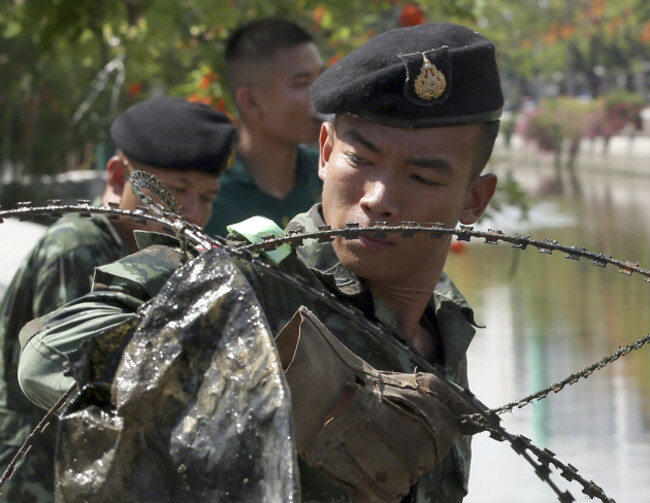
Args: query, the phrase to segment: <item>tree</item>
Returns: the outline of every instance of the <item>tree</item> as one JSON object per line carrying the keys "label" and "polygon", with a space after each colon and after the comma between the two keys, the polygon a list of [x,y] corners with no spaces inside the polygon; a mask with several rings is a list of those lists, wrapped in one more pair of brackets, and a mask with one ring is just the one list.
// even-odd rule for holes
{"label": "tree", "polygon": [[224,110],[233,110],[220,80],[223,57],[223,44],[231,29],[243,22],[259,16],[277,16],[295,20],[313,31],[327,61],[333,61],[377,33],[404,23],[415,23],[430,19],[472,18],[475,0],[423,0],[417,3],[394,0],[370,0],[366,2],[300,0],[296,1],[227,0],[220,2],[200,0],[4,0],[9,3],[0,12],[0,110],[0,157],[6,170],[11,169],[15,175],[60,172],[79,167],[102,166],[108,148],[107,129],[115,114],[134,102],[161,93],[183,96],[202,101]]}
{"label": "tree", "polygon": [[509,95],[512,106],[516,109],[522,95],[538,97],[558,95],[584,95],[595,98],[617,87],[647,95],[650,69],[650,4],[642,0],[573,0],[569,2],[562,0],[494,0],[483,3],[476,13],[477,25],[481,31],[497,42],[505,75],[510,85]]}

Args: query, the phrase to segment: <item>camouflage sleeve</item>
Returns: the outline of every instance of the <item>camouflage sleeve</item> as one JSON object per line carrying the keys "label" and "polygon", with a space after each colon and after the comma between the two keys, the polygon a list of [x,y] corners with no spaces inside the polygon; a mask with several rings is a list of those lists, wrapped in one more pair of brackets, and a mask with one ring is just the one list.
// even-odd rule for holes
{"label": "camouflage sleeve", "polygon": [[69,365],[67,355],[76,349],[84,342],[130,319],[143,301],[117,293],[99,292],[89,294],[27,324],[20,332],[22,349],[18,370],[18,380],[23,393],[36,405],[48,409],[74,384],[74,380],[68,375]]}
{"label": "camouflage sleeve", "polygon": [[33,292],[32,311],[33,317],[41,316],[89,292],[91,288],[94,267],[114,261],[123,254],[117,245],[109,241],[105,233],[91,219],[71,218],[57,222],[43,237],[32,263],[32,282]]}
{"label": "camouflage sleeve", "polygon": [[131,319],[140,306],[156,294],[178,265],[178,253],[167,247],[152,247],[97,269],[92,292],[28,323],[19,334],[22,350],[19,363],[18,378],[22,390],[31,401],[40,407],[49,408],[74,384],[72,378],[65,375],[69,369],[68,354],[78,348],[84,342]]}
{"label": "camouflage sleeve", "polygon": [[77,298],[89,292],[92,282],[93,268],[98,261],[91,259],[92,250],[74,250],[69,253],[58,256],[37,271],[34,293],[33,308],[34,316],[41,316],[72,300]]}

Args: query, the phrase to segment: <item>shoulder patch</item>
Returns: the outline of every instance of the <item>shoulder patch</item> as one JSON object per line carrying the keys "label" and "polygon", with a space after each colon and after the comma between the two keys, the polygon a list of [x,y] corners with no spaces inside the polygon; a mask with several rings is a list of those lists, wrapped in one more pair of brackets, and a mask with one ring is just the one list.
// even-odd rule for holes
{"label": "shoulder patch", "polygon": [[95,271],[95,284],[99,283],[109,286],[116,280],[126,280],[136,284],[147,292],[151,297],[155,296],[168,278],[181,264],[181,255],[179,250],[165,245],[153,245],[130,255],[110,264],[97,267]]}

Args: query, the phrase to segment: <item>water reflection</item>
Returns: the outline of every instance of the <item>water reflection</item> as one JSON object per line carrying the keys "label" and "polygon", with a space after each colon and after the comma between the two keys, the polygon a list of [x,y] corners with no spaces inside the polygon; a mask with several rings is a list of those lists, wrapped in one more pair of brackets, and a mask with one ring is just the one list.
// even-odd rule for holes
{"label": "water reflection", "polygon": [[[470,380],[475,395],[492,407],[526,396],[581,369],[650,332],[650,284],[638,275],[626,276],[613,267],[599,268],[582,258],[579,262],[565,259],[560,251],[550,255],[511,249],[507,244],[487,245],[472,242],[465,253],[450,256],[447,269],[476,310],[478,320],[487,326],[479,332],[469,352]],[[536,404],[525,407],[503,417],[504,424],[511,432],[526,435],[537,445],[551,449],[561,461],[574,465],[582,476],[602,487],[607,495],[619,503],[650,502],[650,347],[646,347]],[[481,226],[531,234],[536,239],[548,238],[634,262],[650,269],[650,199],[650,180],[599,175],[582,176],[582,197],[550,196],[532,210],[530,222],[518,222],[508,212]],[[529,465],[505,444],[498,443],[484,434],[477,435],[468,503],[548,502],[559,501],[551,489],[538,479]],[[576,483],[568,483],[557,474],[552,479],[579,501],[591,501]],[[523,171],[524,183],[535,184],[536,175]]]}

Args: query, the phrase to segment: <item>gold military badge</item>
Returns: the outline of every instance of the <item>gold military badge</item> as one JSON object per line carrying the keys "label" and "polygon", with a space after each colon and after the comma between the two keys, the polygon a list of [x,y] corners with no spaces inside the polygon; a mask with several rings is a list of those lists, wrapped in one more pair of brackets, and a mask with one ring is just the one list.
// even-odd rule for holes
{"label": "gold military badge", "polygon": [[426,55],[422,54],[423,62],[420,72],[414,83],[415,93],[421,98],[427,100],[438,98],[443,94],[447,86],[447,81],[444,74],[433,64],[429,60]]}

